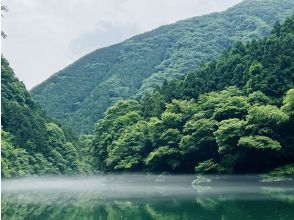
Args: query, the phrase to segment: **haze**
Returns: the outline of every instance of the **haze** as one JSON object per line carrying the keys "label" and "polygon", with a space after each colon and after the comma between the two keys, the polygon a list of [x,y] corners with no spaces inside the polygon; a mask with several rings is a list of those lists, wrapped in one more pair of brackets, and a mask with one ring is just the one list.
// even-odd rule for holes
{"label": "haze", "polygon": [[54,0],[28,0],[24,1],[16,0],[4,0],[3,3],[8,6],[9,11],[5,13],[2,22],[2,28],[9,37],[2,41],[2,53],[9,61],[15,71],[18,78],[25,83],[26,87],[30,89],[83,55],[96,49],[114,44],[124,40],[132,36],[155,28],[159,26],[187,18],[224,10],[242,1],[240,0],[224,0],[220,1],[210,0],[112,0],[64,0],[60,1]]}
{"label": "haze", "polygon": [[[126,174],[119,175],[105,175],[74,177],[62,177],[58,176],[46,177],[29,177],[23,178],[2,180],[2,193],[28,193],[32,192],[45,193],[66,193],[70,194],[83,193],[87,193],[105,198],[142,197],[140,198],[151,197],[174,196],[182,196],[186,197],[205,194],[205,195],[216,196],[220,194],[229,195],[233,193],[236,195],[245,195],[249,196],[253,194],[260,193],[264,186],[273,187],[277,184],[260,183],[260,177],[252,175],[237,175],[233,176],[225,175],[221,176],[217,175],[162,175]],[[293,181],[282,184],[280,183],[277,185],[293,193]]]}

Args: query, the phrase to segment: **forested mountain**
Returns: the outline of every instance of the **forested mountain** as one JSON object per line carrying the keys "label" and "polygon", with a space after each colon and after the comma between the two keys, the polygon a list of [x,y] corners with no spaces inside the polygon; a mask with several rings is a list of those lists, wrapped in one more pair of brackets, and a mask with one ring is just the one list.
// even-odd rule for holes
{"label": "forested mountain", "polygon": [[201,67],[198,71],[191,72],[181,79],[166,82],[159,88],[145,96],[142,100],[124,100],[118,102],[107,110],[104,117],[98,121],[94,141],[94,156],[97,169],[111,171],[193,172],[204,173],[240,173],[265,172],[279,167],[283,167],[273,172],[274,175],[283,174],[293,175],[294,171],[294,64],[294,15],[285,21],[283,25],[277,24],[269,36],[259,40],[254,40],[244,43],[238,43],[230,49],[225,50],[220,57]]}
{"label": "forested mountain", "polygon": [[4,57],[1,57],[1,118],[2,124],[1,139],[1,175],[4,177],[9,177],[30,175],[34,174],[38,175],[51,174],[72,174],[83,173],[86,169],[86,165],[82,163],[76,145],[77,140],[68,132],[55,122],[47,118],[39,106],[35,103],[23,84],[16,78],[13,71]]}
{"label": "forested mountain", "polygon": [[251,39],[257,39],[268,34],[276,21],[282,20],[291,15],[294,9],[294,0],[247,0],[226,11],[185,20],[169,25],[163,26],[152,31],[134,37],[119,44],[97,50],[83,57],[54,75],[31,91],[33,96],[44,108],[48,115],[63,122],[74,130],[80,133],[90,133],[94,131],[94,123],[103,116],[103,112],[112,104],[121,99],[141,96],[166,80],[179,77],[191,70],[196,70],[202,62],[210,61],[219,55],[223,49],[230,47],[238,41],[245,41]]}

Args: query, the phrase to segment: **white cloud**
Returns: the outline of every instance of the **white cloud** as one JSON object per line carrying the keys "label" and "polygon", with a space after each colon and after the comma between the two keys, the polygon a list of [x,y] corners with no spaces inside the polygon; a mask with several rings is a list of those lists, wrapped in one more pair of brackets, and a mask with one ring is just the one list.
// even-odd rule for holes
{"label": "white cloud", "polygon": [[9,11],[2,20],[2,28],[8,36],[7,40],[2,40],[2,54],[7,57],[11,65],[15,70],[17,76],[25,83],[28,88],[31,88],[44,80],[57,71],[61,69],[83,55],[98,48],[110,45],[116,43],[132,36],[155,28],[161,25],[170,23],[190,17],[205,14],[216,11],[220,11],[241,1],[242,0],[224,0],[220,1],[212,0],[41,0],[4,0],[3,3],[8,5]]}

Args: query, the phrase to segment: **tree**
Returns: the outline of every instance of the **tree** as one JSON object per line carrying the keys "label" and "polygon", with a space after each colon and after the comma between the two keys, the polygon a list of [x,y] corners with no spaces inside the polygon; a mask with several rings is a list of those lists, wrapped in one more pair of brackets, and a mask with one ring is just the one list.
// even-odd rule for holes
{"label": "tree", "polygon": [[208,159],[216,156],[217,152],[217,145],[215,140],[214,133],[217,128],[217,121],[210,119],[202,119],[196,120],[192,117],[185,125],[183,130],[185,134],[182,138],[179,144],[180,149],[183,156],[183,164],[189,168],[193,168],[197,163]]}
{"label": "tree", "polygon": [[126,128],[119,138],[113,142],[109,149],[108,153],[108,157],[106,160],[107,167],[109,167],[115,170],[137,170],[142,169],[143,165],[144,158],[148,151],[148,147],[150,148],[149,134],[148,127],[148,123],[144,121],[139,121],[134,125]]}
{"label": "tree", "polygon": [[95,137],[93,141],[93,151],[95,159],[96,159],[95,164],[98,169],[106,169],[107,167],[106,159],[108,158],[108,154],[112,151],[115,145],[111,144],[118,140],[120,136],[126,128],[135,124],[144,118],[141,115],[141,107],[138,102],[134,100],[130,100],[126,101],[123,100],[118,102],[113,106],[108,109],[105,113],[105,117],[98,121],[96,128]]}
{"label": "tree", "polygon": [[276,151],[281,149],[281,146],[279,142],[271,139],[271,138],[265,136],[261,136],[257,135],[255,136],[247,136],[241,137],[239,141],[238,142],[238,146],[249,148],[260,149],[258,150],[269,149],[276,150]]}
{"label": "tree", "polygon": [[213,161],[213,159],[210,159],[203,162],[200,162],[195,168],[196,173],[201,173],[202,175],[202,173],[206,174],[213,173],[221,173],[223,170],[223,168],[218,164]]}
{"label": "tree", "polygon": [[147,158],[145,160],[146,167],[154,171],[171,171],[175,170],[179,165],[180,167],[180,155],[178,150],[174,148],[172,148],[165,146],[161,146],[149,154]]}
{"label": "tree", "polygon": [[244,133],[245,125],[245,121],[239,119],[233,118],[234,119],[229,119],[221,121],[218,128],[214,133],[218,147],[218,151],[221,153],[226,153],[234,151],[240,138]]}
{"label": "tree", "polygon": [[274,131],[276,129],[283,124],[289,120],[289,116],[288,116],[277,107],[275,106],[269,105],[265,105],[267,106],[254,106],[249,110],[249,114],[247,115],[246,120],[247,124],[246,129],[250,130],[252,134],[253,133],[262,135],[263,134],[272,134]]}
{"label": "tree", "polygon": [[30,164],[31,157],[26,150],[19,148],[20,147],[13,146],[12,142],[13,136],[5,131],[1,131],[1,176],[7,178],[12,177],[23,176],[28,175],[33,173],[33,169]]}
{"label": "tree", "polygon": [[283,100],[283,102],[282,111],[286,113],[288,116],[293,117],[294,115],[294,89],[291,89],[287,91],[286,95]]}

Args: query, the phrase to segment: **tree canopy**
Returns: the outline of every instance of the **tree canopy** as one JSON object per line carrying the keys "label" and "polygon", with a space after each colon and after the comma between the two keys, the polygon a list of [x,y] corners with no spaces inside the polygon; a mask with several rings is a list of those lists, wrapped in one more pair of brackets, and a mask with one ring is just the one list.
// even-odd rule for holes
{"label": "tree canopy", "polygon": [[15,77],[14,73],[7,60],[2,55],[1,60],[1,119],[2,123],[1,164],[2,165],[1,174],[4,177],[10,177],[30,175],[59,174],[74,174],[88,172],[81,160],[78,151],[78,142],[71,134],[58,123],[47,117],[38,104],[35,103],[23,84]]}
{"label": "tree canopy", "polygon": [[293,125],[293,105],[294,59],[293,49],[294,41],[294,15],[281,24],[277,24],[271,34],[263,39],[240,43],[227,50],[218,58],[202,66],[199,70],[191,72],[181,79],[167,82],[140,100],[126,100],[120,101],[106,111],[104,117],[97,122],[94,145],[94,156],[97,160],[94,166],[105,171],[124,171],[135,170],[159,172],[191,172],[195,171],[201,173],[231,173],[264,172],[290,163],[294,158]]}

